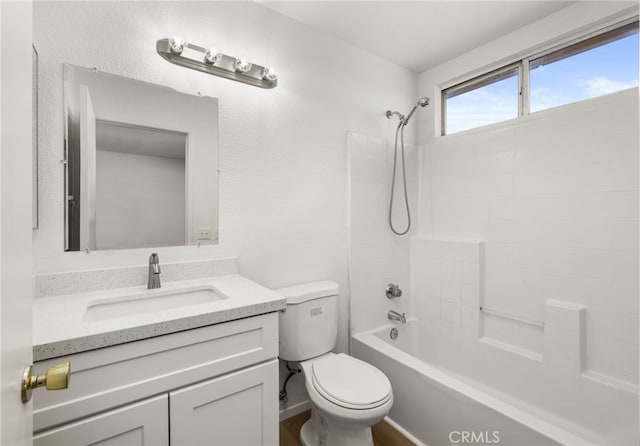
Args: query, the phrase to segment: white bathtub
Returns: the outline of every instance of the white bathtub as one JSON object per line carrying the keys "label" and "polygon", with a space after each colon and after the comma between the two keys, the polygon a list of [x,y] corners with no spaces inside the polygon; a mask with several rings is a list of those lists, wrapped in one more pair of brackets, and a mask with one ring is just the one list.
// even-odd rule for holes
{"label": "white bathtub", "polygon": [[[388,376],[392,384],[395,403],[388,417],[420,441],[429,446],[461,444],[495,444],[508,446],[585,445],[638,445],[638,408],[637,395],[627,390],[614,388],[585,377],[564,378],[544,375],[543,364],[513,355],[476,340],[452,340],[429,331],[421,322],[413,320],[404,326],[392,325],[354,335],[352,339],[352,355],[375,365]],[[391,341],[389,333],[394,326],[400,330],[398,338]]]}

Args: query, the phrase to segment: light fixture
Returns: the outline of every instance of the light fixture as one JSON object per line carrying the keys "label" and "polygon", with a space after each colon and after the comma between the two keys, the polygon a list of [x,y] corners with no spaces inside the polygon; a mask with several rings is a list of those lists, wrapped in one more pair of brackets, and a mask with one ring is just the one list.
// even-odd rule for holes
{"label": "light fixture", "polygon": [[169,45],[170,51],[174,54],[179,55],[183,52],[186,41],[181,37],[179,36],[173,36],[169,38]]}
{"label": "light fixture", "polygon": [[277,75],[274,69],[273,68],[265,67],[263,70],[261,75],[263,80],[264,79],[270,81],[276,81],[277,79]]}
{"label": "light fixture", "polygon": [[211,47],[207,48],[186,42],[182,37],[173,36],[169,38],[161,39],[156,42],[156,50],[158,54],[171,63],[210,74],[266,89],[276,88],[278,81],[274,69],[251,63],[244,57],[239,58],[227,55]]}
{"label": "light fixture", "polygon": [[245,59],[243,58],[236,58],[235,63],[235,70],[241,73],[245,73],[251,70],[252,66],[252,64]]}
{"label": "light fixture", "polygon": [[204,61],[209,64],[215,64],[220,58],[222,54],[214,48],[209,48],[211,49],[207,49],[204,57]]}

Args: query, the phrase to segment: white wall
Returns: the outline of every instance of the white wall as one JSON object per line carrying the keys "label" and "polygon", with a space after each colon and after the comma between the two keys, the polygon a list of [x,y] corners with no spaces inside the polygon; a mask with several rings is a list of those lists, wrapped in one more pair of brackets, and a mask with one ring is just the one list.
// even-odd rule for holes
{"label": "white wall", "polygon": [[185,160],[183,159],[115,152],[106,150],[96,150],[96,241],[97,249],[115,249],[130,246],[157,246],[159,242],[171,245],[185,244]]}
{"label": "white wall", "polygon": [[[350,235],[350,253],[349,276],[350,284],[351,332],[356,333],[389,323],[386,313],[391,309],[411,315],[411,294],[409,278],[410,237],[418,232],[417,216],[419,164],[420,154],[424,147],[405,142],[405,155],[409,204],[412,215],[412,226],[408,234],[403,236],[394,235],[389,228],[388,214],[394,155],[394,140],[382,139],[351,132],[348,136],[349,153]],[[394,228],[403,232],[407,226],[402,177],[401,152],[399,142],[393,213]],[[398,284],[404,293],[401,297],[390,300],[385,296],[385,288],[390,283]],[[397,125],[395,118],[389,125]],[[412,129],[408,127],[407,134]]]}
{"label": "white wall", "polygon": [[[599,379],[626,386],[638,384],[638,90],[634,89],[533,114],[523,118],[445,137],[434,136],[439,126],[438,105],[422,116],[420,134],[429,144],[429,154],[425,157],[421,209],[420,233],[428,236],[473,238],[486,240],[485,306],[534,320],[544,321],[544,299],[571,301],[586,306],[586,371]],[[582,2],[420,75],[420,93],[438,96],[440,86],[508,59],[557,38],[570,35],[595,23],[605,23],[622,12],[630,3],[602,2]],[[516,325],[490,326],[495,338],[535,352],[542,349],[542,332],[529,335]],[[440,298],[432,293],[414,298]]]}
{"label": "white wall", "polygon": [[[252,2],[37,2],[34,6],[34,42],[40,53],[40,229],[34,232],[34,259],[36,272],[51,272],[146,263],[150,249],[104,251],[87,253],[63,253],[63,172],[60,162],[63,147],[62,108],[62,62],[79,65],[176,88],[181,91],[219,97],[220,243],[215,246],[162,248],[157,250],[163,262],[238,255],[242,274],[270,288],[328,278],[341,285],[339,350],[347,349],[347,166],[346,131],[353,130],[380,137],[390,137],[392,130],[383,112],[388,108],[408,109],[417,96],[416,75],[387,61],[315,31]],[[260,89],[172,65],[155,53],[155,40],[179,33],[196,43],[216,46],[227,53],[277,68],[280,85],[272,90]]]}

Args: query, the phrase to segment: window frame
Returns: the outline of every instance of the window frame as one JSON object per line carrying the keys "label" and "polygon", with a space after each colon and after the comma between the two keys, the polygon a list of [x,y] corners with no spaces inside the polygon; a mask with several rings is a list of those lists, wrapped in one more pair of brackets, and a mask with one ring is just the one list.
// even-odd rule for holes
{"label": "window frame", "polygon": [[[615,41],[634,34],[639,33],[639,15],[636,14],[625,19],[583,34],[579,36],[534,52],[529,52],[507,63],[503,63],[487,71],[483,70],[480,74],[473,75],[460,82],[449,82],[450,86],[440,88],[440,137],[473,130],[506,121],[501,121],[452,133],[446,133],[447,119],[447,99],[482,87],[506,78],[500,76],[517,68],[518,86],[518,111],[515,119],[519,119],[530,114],[530,81],[531,61],[535,63],[541,59],[548,58],[542,65],[547,65]],[[541,110],[533,113],[539,113],[559,106]],[[572,103],[581,102],[588,99],[582,99]],[[449,96],[451,92],[456,94]]]}
{"label": "window frame", "polygon": [[441,90],[441,102],[442,106],[441,127],[441,131],[442,135],[446,135],[447,115],[447,99],[469,92],[508,78],[512,76],[513,70],[517,78],[518,86],[518,105],[516,114],[516,118],[519,117],[523,107],[522,100],[522,62],[515,62],[498,68],[455,85],[446,89]]}

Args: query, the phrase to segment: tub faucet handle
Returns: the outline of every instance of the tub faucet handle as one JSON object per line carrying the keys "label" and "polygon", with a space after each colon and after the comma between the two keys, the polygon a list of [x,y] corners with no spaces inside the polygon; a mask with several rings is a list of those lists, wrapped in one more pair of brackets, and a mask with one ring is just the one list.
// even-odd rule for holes
{"label": "tub faucet handle", "polygon": [[385,291],[386,297],[389,299],[397,298],[402,296],[402,291],[399,286],[399,285],[393,283],[389,283],[386,288]]}

